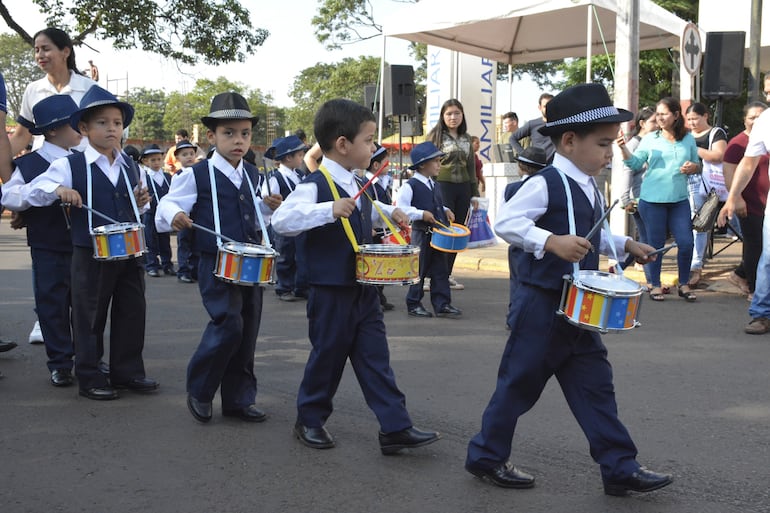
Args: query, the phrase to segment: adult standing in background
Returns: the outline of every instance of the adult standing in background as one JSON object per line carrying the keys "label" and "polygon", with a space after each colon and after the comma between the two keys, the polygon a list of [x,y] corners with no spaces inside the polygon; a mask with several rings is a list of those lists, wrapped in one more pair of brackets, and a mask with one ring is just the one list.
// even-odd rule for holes
{"label": "adult standing in background", "polygon": [[520,142],[524,138],[529,137],[531,146],[539,147],[545,150],[549,163],[552,161],[555,150],[553,143],[549,137],[542,135],[538,129],[546,124],[546,105],[554,96],[549,93],[544,93],[540,95],[538,102],[538,108],[541,113],[540,117],[528,121],[511,135],[509,141],[515,153],[520,154],[524,148]]}
{"label": "adult standing in background", "polygon": [[[756,286],[757,268],[763,245],[762,227],[764,220],[764,214],[770,182],[768,175],[769,158],[767,154],[760,156],[758,165],[742,193],[742,197],[746,204],[747,213],[746,217],[738,217],[743,237],[742,252],[742,259],[736,270],[729,275],[730,281],[740,288],[751,300]],[[748,144],[750,135],[755,121],[768,106],[761,102],[754,102],[744,106],[744,130],[729,141],[723,159],[723,170],[726,186],[730,189],[733,176],[737,167],[744,155]]]}
{"label": "adult standing in background", "polygon": [[519,124],[518,115],[513,111],[503,114],[502,119],[502,132],[501,136],[500,143],[503,144],[509,143],[510,136],[519,128]]}
{"label": "adult standing in background", "polygon": [[37,32],[34,36],[34,57],[41,70],[45,72],[46,76],[29,84],[26,88],[23,95],[21,107],[17,117],[18,126],[10,138],[12,155],[16,155],[32,142],[33,135],[29,132],[35,124],[32,108],[39,101],[55,94],[69,94],[78,105],[85,94],[96,82],[80,74],[76,66],[74,46],[70,36],[59,28],[49,27]]}
{"label": "adult standing in background", "polygon": [[[441,159],[441,167],[436,180],[440,186],[445,207],[453,211],[457,223],[464,224],[470,207],[471,198],[479,195],[474,152],[472,146],[471,136],[467,132],[467,124],[461,102],[456,99],[449,99],[441,106],[439,122],[432,128],[427,137],[444,155]],[[456,282],[451,276],[456,254],[451,252],[448,256],[448,269],[450,276],[450,287],[460,291],[464,286]]]}

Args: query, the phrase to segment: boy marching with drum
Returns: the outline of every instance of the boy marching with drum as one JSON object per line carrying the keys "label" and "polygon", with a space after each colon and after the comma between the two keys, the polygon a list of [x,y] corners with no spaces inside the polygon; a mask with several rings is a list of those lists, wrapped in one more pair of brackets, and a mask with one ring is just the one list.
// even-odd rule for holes
{"label": "boy marching with drum", "polygon": [[527,180],[513,197],[501,207],[495,226],[496,233],[508,242],[522,249],[518,264],[520,281],[512,307],[511,331],[499,368],[496,389],[483,415],[481,430],[469,443],[465,468],[472,474],[498,486],[510,488],[531,488],[535,478],[509,464],[512,440],[519,417],[533,407],[551,376],[557,377],[570,408],[587,437],[592,457],[599,465],[606,495],[625,495],[628,491],[646,492],[662,488],[672,482],[672,476],[648,471],[636,461],[637,450],[627,430],[618,418],[611,369],[606,350],[598,333],[570,323],[558,313],[565,275],[573,274],[576,269],[597,270],[600,250],[605,253],[613,243],[619,253],[629,252],[645,263],[655,257],[646,256],[655,249],[631,239],[597,231],[591,240],[584,238],[601,219],[603,201],[593,178],[610,162],[620,123],[632,119],[633,113],[613,107],[605,87],[599,84],[583,84],[568,88],[549,102],[546,108],[547,123],[539,131],[553,140],[557,150],[552,165]]}
{"label": "boy marching with drum", "polygon": [[263,288],[256,284],[223,281],[214,275],[217,259],[225,240],[232,240],[244,247],[253,247],[262,243],[264,220],[282,201],[279,195],[260,197],[260,176],[256,168],[242,159],[251,144],[252,130],[259,118],[252,115],[247,101],[239,93],[229,92],[216,95],[212,101],[209,114],[200,120],[206,126],[209,143],[216,149],[209,158],[174,176],[168,194],[162,198],[158,206],[155,221],[159,231],[193,229],[193,221],[204,230],[196,230],[193,249],[199,252],[198,281],[203,303],[211,318],[203,333],[201,341],[188,366],[187,375],[188,408],[195,419],[204,423],[209,422],[213,414],[212,404],[216,391],[220,388],[222,415],[250,422],[263,422],[267,414],[255,406],[257,382],[254,372],[254,351],[261,320]]}
{"label": "boy marching with drum", "polygon": [[[359,189],[353,170],[367,168],[374,150],[375,119],[370,109],[349,100],[336,99],[324,103],[314,118],[314,134],[325,156],[319,170],[307,176],[273,215],[272,226],[278,232],[291,237],[305,231],[307,236],[308,266],[309,298],[307,307],[311,350],[297,398],[298,412],[294,433],[301,442],[310,448],[325,449],[335,447],[335,440],[324,426],[333,409],[332,401],[349,358],[367,403],[374,412],[380,424],[379,442],[382,454],[394,454],[403,448],[421,447],[440,439],[439,433],[414,429],[406,408],[404,395],[397,387],[390,363],[383,316],[376,287],[356,282],[356,252],[358,245],[371,242],[373,224],[379,215],[366,193],[354,198]],[[408,222],[408,216],[403,210],[374,201],[378,207],[398,223]]]}

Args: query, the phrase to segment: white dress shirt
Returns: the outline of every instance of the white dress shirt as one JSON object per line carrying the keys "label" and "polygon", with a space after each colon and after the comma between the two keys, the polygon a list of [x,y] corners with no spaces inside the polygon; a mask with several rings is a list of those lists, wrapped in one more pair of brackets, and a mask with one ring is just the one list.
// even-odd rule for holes
{"label": "white dress shirt", "polygon": [[[399,194],[397,204],[401,206],[412,206],[413,190],[407,180],[402,186],[399,191]],[[416,171],[413,177],[422,183],[424,183],[432,192],[437,185],[435,181]],[[410,214],[410,220],[422,220],[423,216],[424,210],[415,209],[415,210],[419,217],[412,217]],[[450,210],[446,207],[443,207],[445,211]]]}
{"label": "white dress shirt", "polygon": [[[2,185],[2,205],[12,211],[22,211],[27,209],[31,206],[27,201],[28,188],[24,188],[26,183],[19,168],[15,167],[12,176],[7,182]],[[65,157],[72,152],[68,149],[60,147],[44,140],[42,147],[36,151],[43,158],[50,163],[60,158]]]}
{"label": "white dress shirt", "polygon": [[[295,171],[282,164],[278,167],[278,171],[286,181],[292,191],[293,191],[300,182],[300,177]],[[280,185],[277,177],[274,175],[269,178],[268,183],[270,193],[280,194]]]}
{"label": "white dress shirt", "polygon": [[[72,188],[73,182],[69,159],[65,158],[59,158],[51,163],[47,171],[38,176],[31,182],[21,187],[21,193],[25,195],[28,206],[38,207],[51,205],[56,202],[59,198],[55,191],[60,186]],[[123,166],[128,168],[128,164],[124,159],[121,152],[117,149],[113,149],[113,161],[111,165],[108,158],[89,145],[84,152],[87,168],[95,163],[99,170],[108,178],[112,185],[116,186],[121,175]],[[146,188],[144,173],[139,172],[140,188]],[[149,209],[149,203],[139,209],[140,214]],[[82,200],[85,205],[89,203],[89,199],[83,196]]]}
{"label": "white dress shirt", "polygon": [[[528,179],[511,199],[500,207],[494,226],[495,233],[509,243],[529,253],[533,253],[536,259],[542,259],[545,253],[544,247],[547,239],[552,233],[535,225],[536,221],[544,215],[550,202],[546,181],[541,175],[534,175]],[[593,208],[596,191],[592,177],[584,173],[565,157],[556,152],[552,165],[575,181],[586,196]],[[625,254],[625,243],[629,237],[617,235],[612,238],[619,258]],[[602,228],[600,252],[606,256],[611,249],[608,235]]]}
{"label": "white dress shirt", "polygon": [[[176,214],[183,212],[188,215],[197,201],[197,185],[194,172],[189,168],[184,168],[184,170],[176,173],[172,179],[169,191],[159,202],[155,217],[156,228],[158,232],[169,232],[173,230],[171,225]],[[216,170],[222,172],[236,188],[240,189],[244,178],[243,161],[241,160],[235,168],[215,150],[210,160]],[[262,214],[266,224],[270,223],[271,209],[257,196],[257,206]],[[254,187],[259,187],[257,183],[253,183]],[[257,232],[261,227],[257,225]]]}
{"label": "white dress shirt", "polygon": [[[286,236],[295,236],[302,232],[337,221],[333,214],[333,201],[318,203],[318,190],[315,183],[303,180],[273,214],[272,219],[272,226],[279,233]],[[323,160],[323,166],[327,169],[335,183],[339,186],[352,198],[358,192],[359,188],[353,173],[329,158],[325,156]],[[376,208],[372,208],[372,221],[373,227],[383,227],[384,224]],[[397,207],[374,200],[383,212],[390,216]],[[412,207],[398,207],[411,218],[417,210]],[[357,207],[361,209],[361,197],[356,200]]]}

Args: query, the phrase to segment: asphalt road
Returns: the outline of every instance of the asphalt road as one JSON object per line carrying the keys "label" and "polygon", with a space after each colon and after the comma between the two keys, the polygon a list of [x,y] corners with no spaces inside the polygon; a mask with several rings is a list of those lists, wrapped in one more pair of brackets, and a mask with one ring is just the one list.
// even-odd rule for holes
{"label": "asphalt road", "polygon": [[408,318],[401,287],[386,289],[397,310],[386,314],[393,366],[416,426],[442,431],[443,439],[436,444],[393,457],[381,456],[377,442],[378,424],[363,399],[351,369],[347,369],[335,401],[336,410],[326,425],[339,442],[335,449],[320,452],[302,446],[292,437],[296,393],[308,352],[304,303],[280,303],[268,287],[255,360],[259,384],[257,404],[271,415],[264,424],[251,425],[217,415],[209,425],[196,424],[185,407],[185,369],[207,319],[196,287],[169,278],[147,279],[148,324],[144,356],[148,374],[162,383],[156,395],[123,394],[118,401],[98,402],[78,397],[76,388],[56,389],[49,384],[44,348],[25,343],[34,319],[29,255],[21,234],[0,223],[0,336],[20,342],[17,349],[0,355],[0,447],[0,513],[59,511],[100,512],[666,512],[730,513],[770,511],[770,398],[768,372],[770,337],[743,335],[747,303],[741,296],[701,290],[696,305],[670,295],[663,304],[644,300],[640,314],[643,326],[630,332],[604,336],[614,368],[620,414],[638,446],[640,462],[653,469],[674,472],[676,483],[658,492],[619,499],[603,495],[598,466],[590,459],[586,442],[554,379],[535,408],[520,420],[511,461],[537,476],[534,490],[505,490],[484,484],[463,470],[467,442],[479,427],[481,414],[493,389],[499,359],[507,337],[503,322],[507,301],[507,275],[464,270],[455,273],[467,290],[454,292],[453,303],[464,311],[463,320]]}

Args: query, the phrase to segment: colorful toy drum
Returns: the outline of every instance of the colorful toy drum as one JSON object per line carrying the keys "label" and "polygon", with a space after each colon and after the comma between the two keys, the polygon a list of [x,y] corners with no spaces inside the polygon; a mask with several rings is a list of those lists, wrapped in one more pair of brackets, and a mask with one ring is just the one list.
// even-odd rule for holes
{"label": "colorful toy drum", "polygon": [[263,284],[272,283],[274,260],[278,253],[271,248],[254,244],[234,242],[227,242],[220,247],[218,251],[216,266],[213,273],[218,279],[230,283],[247,286],[252,286],[256,284]]}
{"label": "colorful toy drum", "polygon": [[140,256],[146,252],[146,245],[143,225],[136,223],[117,223],[115,224],[109,224],[93,228],[91,232],[93,243],[95,259],[104,261],[121,260]]}
{"label": "colorful toy drum", "polygon": [[470,231],[466,226],[452,222],[448,228],[438,227],[432,228],[432,235],[430,244],[434,249],[445,252],[455,253],[466,250],[470,236]]}
{"label": "colorful toy drum", "polygon": [[407,245],[365,244],[359,246],[359,252],[356,256],[356,278],[359,283],[382,285],[411,285],[419,282],[419,247]]}
{"label": "colorful toy drum", "polygon": [[586,329],[603,333],[625,331],[640,326],[637,316],[643,289],[639,284],[623,276],[594,270],[584,270],[578,272],[577,278],[565,275],[562,296],[558,313],[564,316],[569,323]]}

